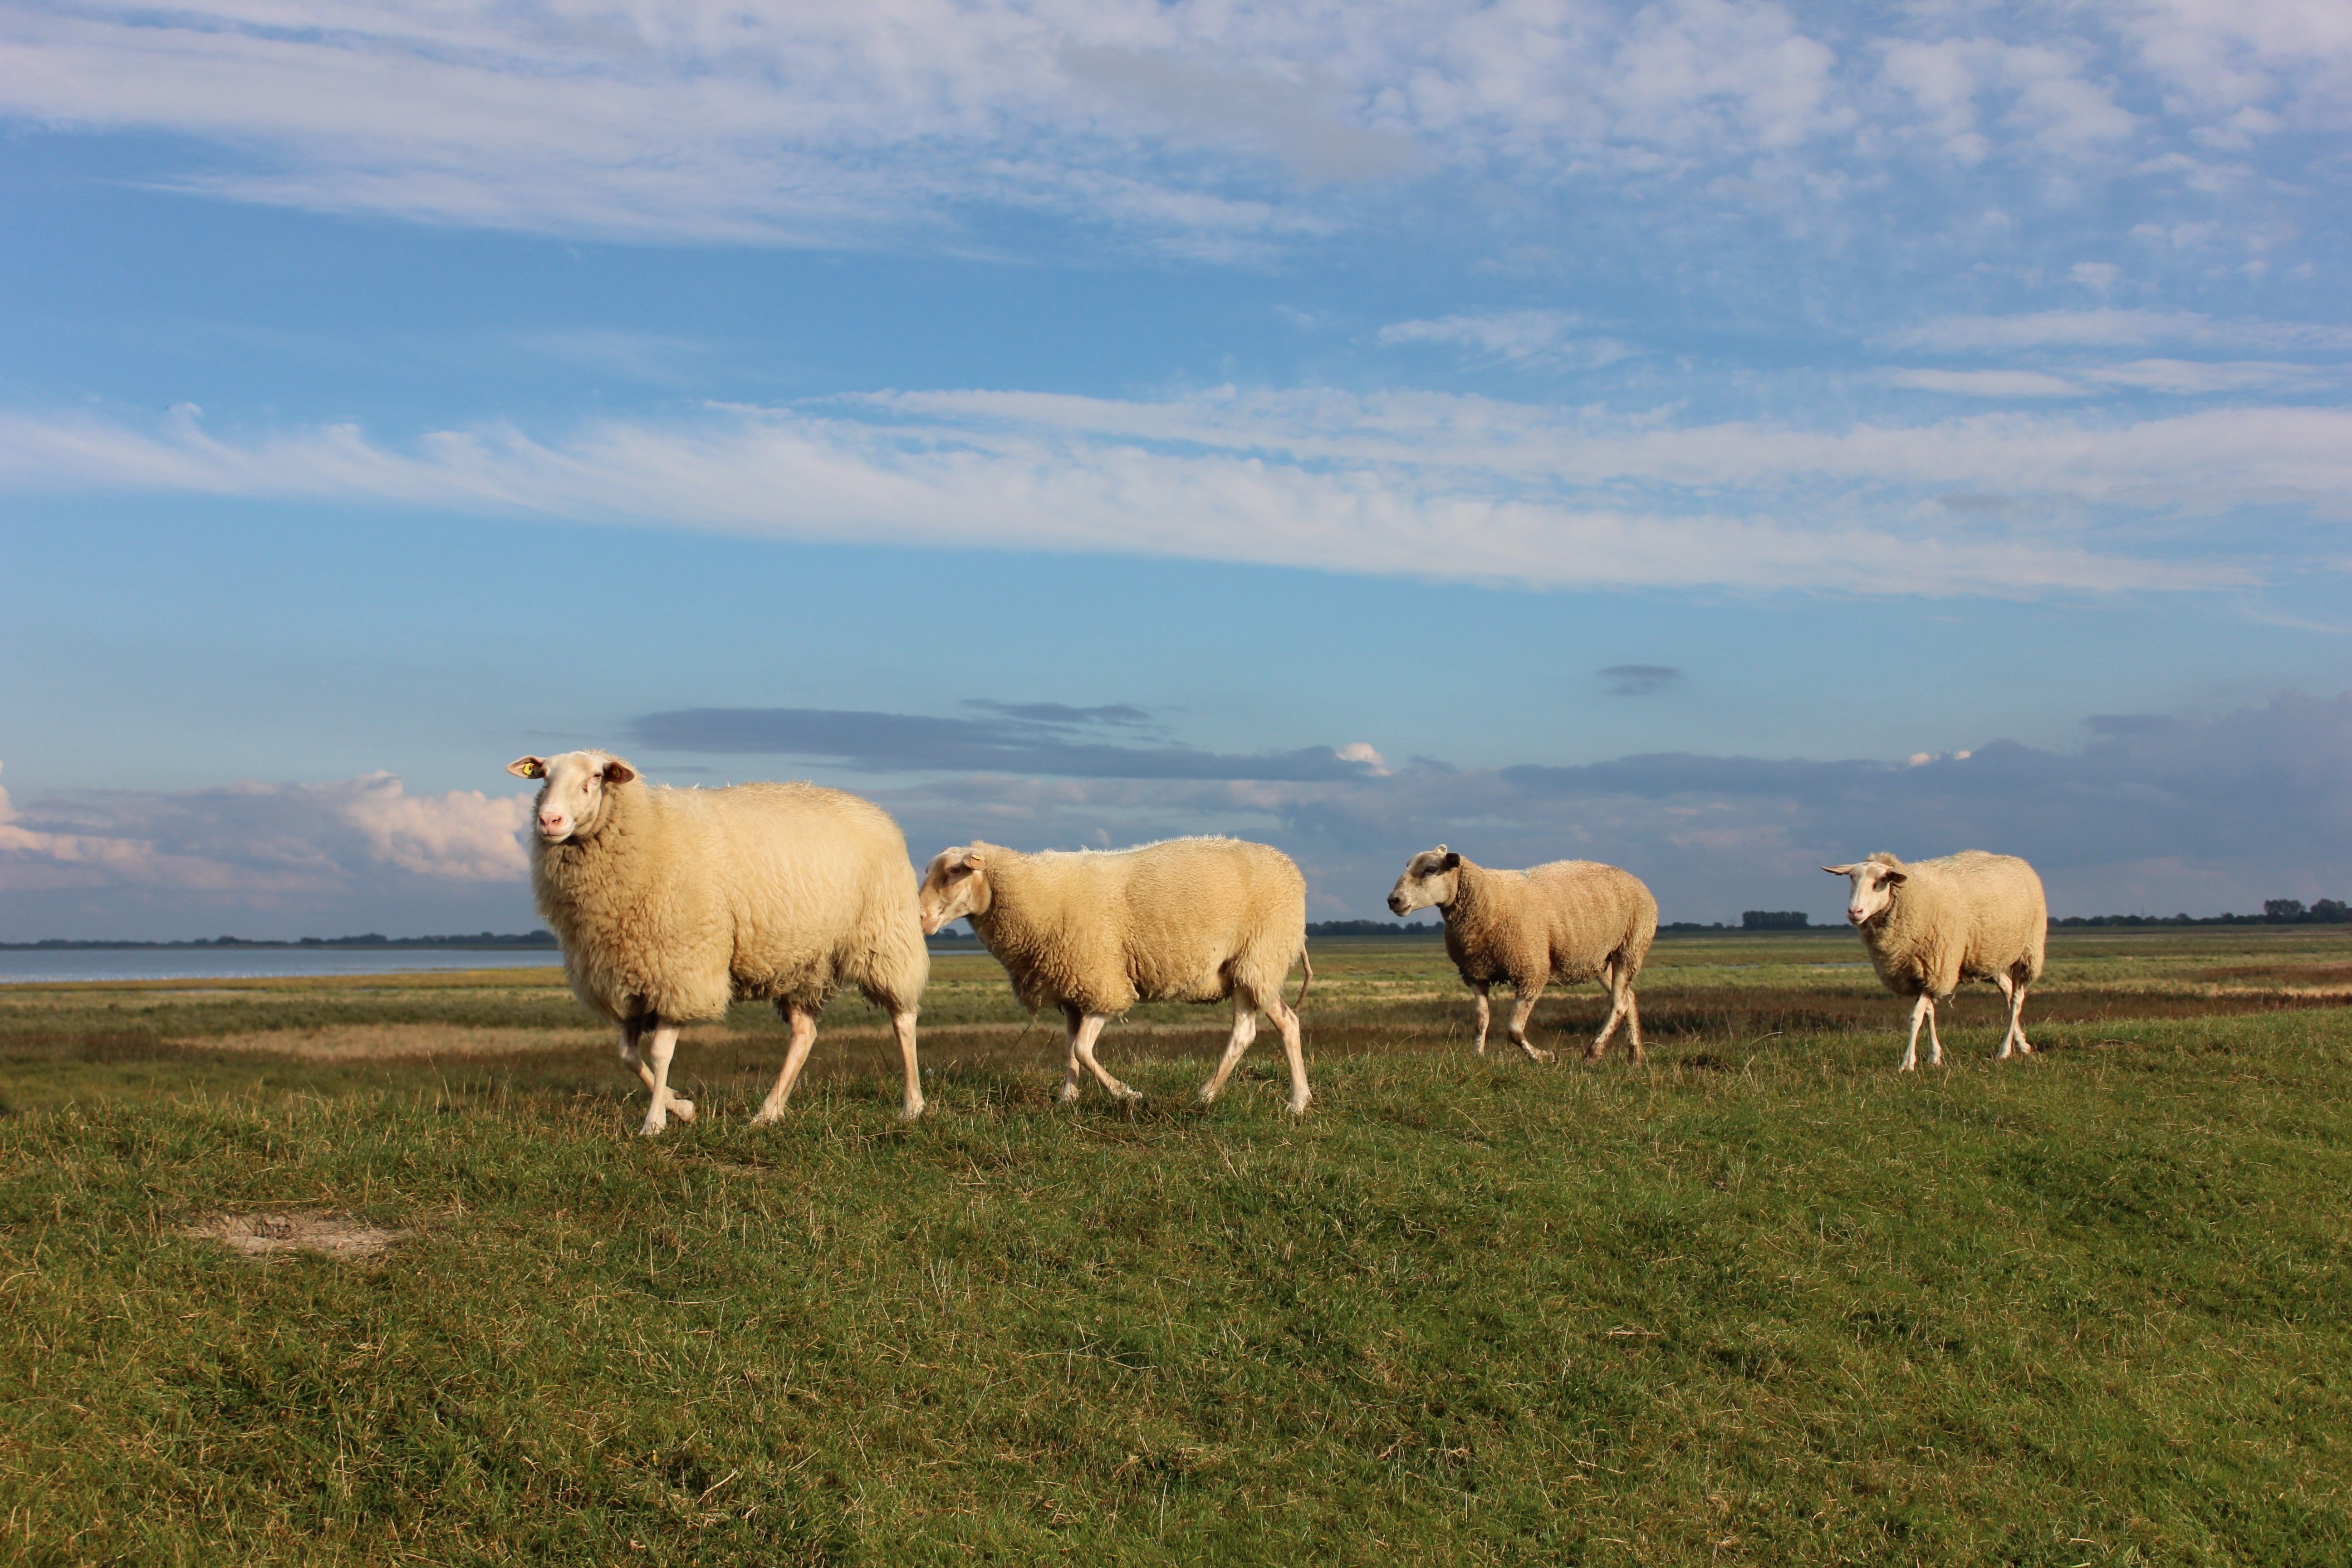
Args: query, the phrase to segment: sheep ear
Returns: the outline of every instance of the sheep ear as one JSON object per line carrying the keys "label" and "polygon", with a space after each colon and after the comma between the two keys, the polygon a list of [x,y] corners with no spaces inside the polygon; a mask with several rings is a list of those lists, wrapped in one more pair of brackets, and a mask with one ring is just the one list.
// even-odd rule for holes
{"label": "sheep ear", "polygon": [[1462,857],[1457,853],[1449,850],[1444,852],[1442,867],[1445,871],[1458,868],[1462,863]]}
{"label": "sheep ear", "polygon": [[1820,868],[1824,871],[1832,875],[1850,877],[1855,868],[1854,865],[1849,864],[1844,866],[1828,867]]}
{"label": "sheep ear", "polygon": [[978,870],[983,868],[985,861],[983,857],[976,851],[967,851],[961,863],[965,869]]}
{"label": "sheep ear", "polygon": [[506,771],[519,777],[534,780],[543,778],[546,773],[545,763],[539,757],[526,755],[508,764]]}
{"label": "sheep ear", "polygon": [[603,770],[605,782],[609,784],[618,784],[631,782],[637,778],[637,773],[625,763],[617,760],[612,760],[607,763]]}
{"label": "sheep ear", "polygon": [[1901,884],[1907,879],[1906,872],[1890,870],[1884,873],[1881,879],[1886,885]]}

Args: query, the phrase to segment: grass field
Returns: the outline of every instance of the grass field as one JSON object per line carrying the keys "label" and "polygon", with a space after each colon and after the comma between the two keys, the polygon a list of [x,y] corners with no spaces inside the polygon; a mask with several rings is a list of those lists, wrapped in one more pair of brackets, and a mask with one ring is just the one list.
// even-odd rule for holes
{"label": "grass field", "polygon": [[[1903,1014],[1842,935],[1664,940],[1643,983],[1652,1064],[1546,1067],[1466,1054],[1468,1000],[1433,942],[1322,942],[1306,1011],[1317,1108],[1294,1121],[1267,1035],[1217,1108],[1189,1102],[1223,1035],[1222,1010],[1144,1008],[1106,1034],[1105,1062],[1147,1092],[1141,1107],[1057,1106],[1059,1027],[1024,1019],[984,956],[943,956],[925,1006],[928,1119],[898,1124],[880,1018],[840,1002],[786,1123],[747,1124],[781,1058],[782,1026],[755,1008],[688,1036],[675,1077],[703,1119],[636,1140],[643,1095],[551,973],[0,988],[0,1552],[28,1562],[2346,1563],[2352,1542],[2352,931],[2235,929],[2061,935],[2028,1020],[2043,1055],[1995,1065],[1996,994],[1979,987],[1946,1031],[1946,1069],[1895,1076]],[[1601,1016],[1591,987],[1546,1000],[1538,1032],[1579,1039]]]}

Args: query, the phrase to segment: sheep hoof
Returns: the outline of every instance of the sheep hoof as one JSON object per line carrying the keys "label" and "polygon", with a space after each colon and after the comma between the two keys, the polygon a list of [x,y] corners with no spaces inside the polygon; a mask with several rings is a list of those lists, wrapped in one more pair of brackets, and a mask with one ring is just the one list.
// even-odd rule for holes
{"label": "sheep hoof", "polygon": [[1312,1099],[1301,1099],[1290,1102],[1288,1108],[1291,1114],[1295,1116],[1303,1116],[1308,1110]]}
{"label": "sheep hoof", "polygon": [[906,1121],[913,1121],[920,1119],[926,1110],[926,1102],[919,1099],[904,1104],[899,1114],[899,1120]]}
{"label": "sheep hoof", "polygon": [[1200,1104],[1206,1106],[1213,1104],[1218,1097],[1216,1091],[1205,1086],[1198,1091],[1197,1098]]}
{"label": "sheep hoof", "polygon": [[1547,1049],[1538,1049],[1529,1047],[1527,1054],[1533,1062],[1545,1065],[1551,1065],[1557,1062],[1557,1052]]}
{"label": "sheep hoof", "polygon": [[772,1125],[782,1120],[782,1107],[764,1105],[751,1119],[751,1125],[758,1126]]}
{"label": "sheep hoof", "polygon": [[668,1105],[669,1112],[682,1122],[691,1122],[696,1120],[697,1112],[696,1106],[691,1100],[680,1100],[673,1098]]}
{"label": "sheep hoof", "polygon": [[652,1137],[660,1135],[665,1131],[666,1121],[648,1117],[640,1128],[640,1136]]}
{"label": "sheep hoof", "polygon": [[2021,1055],[2030,1055],[2034,1053],[2034,1047],[2022,1039],[2017,1041],[2017,1049]]}

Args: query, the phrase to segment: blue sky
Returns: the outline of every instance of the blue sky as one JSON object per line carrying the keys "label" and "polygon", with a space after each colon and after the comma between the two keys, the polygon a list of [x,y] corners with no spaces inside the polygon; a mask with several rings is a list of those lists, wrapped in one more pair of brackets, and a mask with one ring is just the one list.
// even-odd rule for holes
{"label": "blue sky", "polygon": [[2352,889],[2352,608],[2348,597],[2352,16],[2340,5],[994,5],[226,4],[0,6],[0,939],[515,928],[530,923],[509,758],[603,743],[675,784],[809,775],[884,799],[920,856],[972,836],[1034,847],[1225,829],[1282,844],[1308,869],[1317,916],[1370,915],[1404,856],[1441,838],[1491,864],[1597,857],[1649,878],[1671,919],[1839,903],[1822,860],[1984,846],[2034,857],[2061,912],[2210,910]]}

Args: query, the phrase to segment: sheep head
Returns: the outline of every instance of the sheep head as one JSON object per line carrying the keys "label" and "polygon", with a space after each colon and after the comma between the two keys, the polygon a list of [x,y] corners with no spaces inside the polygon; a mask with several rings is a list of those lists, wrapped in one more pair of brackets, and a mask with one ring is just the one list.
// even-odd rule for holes
{"label": "sheep head", "polygon": [[1442,844],[1432,850],[1414,855],[1388,896],[1387,903],[1391,911],[1401,917],[1431,905],[1449,906],[1455,900],[1463,858]]}
{"label": "sheep head", "polygon": [[1851,889],[1846,912],[1850,923],[1859,927],[1884,913],[1892,904],[1895,890],[1907,878],[1899,861],[1882,851],[1863,861],[1839,867],[1823,867],[1826,873],[1850,878]]}
{"label": "sheep head", "polygon": [[626,763],[602,752],[568,752],[547,759],[527,755],[508,765],[507,771],[520,777],[541,781],[534,810],[534,827],[542,842],[553,844],[593,836],[603,821],[608,790],[635,780],[638,775]]}
{"label": "sheep head", "polygon": [[988,881],[988,847],[977,844],[970,847],[952,847],[935,857],[927,868],[919,898],[921,929],[926,936],[933,935],[953,920],[988,911],[992,901]]}

